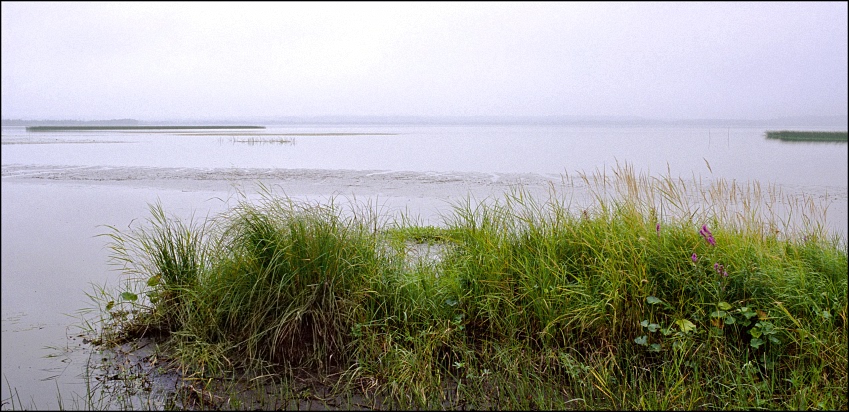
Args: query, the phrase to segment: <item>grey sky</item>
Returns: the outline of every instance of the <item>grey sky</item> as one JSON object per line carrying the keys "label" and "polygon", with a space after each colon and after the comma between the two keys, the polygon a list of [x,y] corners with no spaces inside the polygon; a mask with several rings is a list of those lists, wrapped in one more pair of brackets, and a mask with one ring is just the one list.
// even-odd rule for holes
{"label": "grey sky", "polygon": [[381,115],[453,116],[478,115],[567,115],[638,116],[656,118],[767,118],[812,115],[847,115],[847,38],[847,3],[737,3],[371,3],[52,3],[2,2],[2,118],[102,119],[119,118],[153,119],[264,116]]}

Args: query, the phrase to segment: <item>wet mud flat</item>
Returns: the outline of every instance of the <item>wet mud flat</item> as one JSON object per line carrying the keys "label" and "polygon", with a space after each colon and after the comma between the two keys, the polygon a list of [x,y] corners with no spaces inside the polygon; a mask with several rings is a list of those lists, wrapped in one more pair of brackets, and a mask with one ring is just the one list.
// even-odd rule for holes
{"label": "wet mud flat", "polygon": [[[398,189],[406,189],[421,196],[433,197],[456,190],[461,190],[458,194],[481,188],[503,189],[513,185],[545,186],[562,181],[562,176],[528,173],[418,172],[368,170],[285,169],[273,168],[178,168],[142,167],[23,165],[2,165],[2,176],[5,181],[13,182],[30,179],[75,182],[110,182],[114,184],[123,184],[171,187],[173,182],[185,182],[187,190],[211,181],[226,182],[241,182],[260,181],[274,183],[292,183],[293,188],[314,186],[337,190],[347,187],[362,187],[378,191]],[[442,189],[432,193],[426,189]]]}
{"label": "wet mud flat", "polygon": [[103,140],[83,139],[64,139],[44,137],[45,138],[4,138],[0,143],[0,145],[30,145],[53,144],[97,144],[120,143],[128,143],[124,141]]}
{"label": "wet mud flat", "polygon": [[[251,196],[262,185],[281,195],[309,199],[326,200],[332,197],[353,202],[366,202],[390,214],[402,211],[431,220],[436,220],[443,211],[450,209],[452,203],[466,199],[477,201],[500,198],[504,192],[519,186],[541,196],[547,196],[552,188],[561,188],[564,182],[562,176],[530,173],[416,172],[372,170],[285,169],[269,168],[196,168],[21,165],[2,165],[2,178],[4,183],[45,184],[61,184],[79,186],[106,186],[151,190],[151,198],[155,199],[155,190],[178,190],[184,192],[219,192],[231,195],[238,192]],[[576,190],[581,186],[573,181],[569,186]]]}

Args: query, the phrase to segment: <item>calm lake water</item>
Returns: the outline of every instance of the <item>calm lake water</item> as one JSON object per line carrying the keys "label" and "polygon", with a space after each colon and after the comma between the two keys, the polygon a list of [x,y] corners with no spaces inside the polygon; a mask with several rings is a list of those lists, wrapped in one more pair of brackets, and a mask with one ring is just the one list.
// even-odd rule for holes
{"label": "calm lake water", "polygon": [[[21,127],[3,127],[3,138],[10,142],[40,141],[46,144],[8,144],[3,146],[2,164],[30,164],[92,166],[125,166],[211,168],[285,168],[438,172],[524,172],[550,174],[587,172],[625,162],[633,164],[636,170],[655,174],[667,172],[667,165],[673,175],[701,175],[805,187],[847,187],[847,166],[846,143],[790,143],[764,139],[765,129],[760,128],[604,127],[518,126],[270,126],[261,133],[280,136],[253,136],[248,132],[203,131],[194,133],[125,132],[78,132],[28,133]],[[272,137],[295,140],[292,144],[250,142]]]}
{"label": "calm lake water", "polygon": [[[486,126],[357,125],[301,126],[269,126],[261,131],[133,132],[76,132],[27,133],[23,127],[3,127],[2,137],[2,408],[20,407],[55,408],[60,392],[67,408],[75,408],[69,399],[86,392],[84,372],[91,353],[74,330],[76,311],[89,305],[86,295],[96,285],[113,285],[118,274],[108,263],[107,239],[95,236],[106,231],[100,224],[125,228],[134,219],[148,218],[147,204],[160,200],[168,212],[185,217],[221,211],[227,204],[213,200],[233,193],[225,186],[208,183],[242,170],[261,170],[251,177],[261,181],[278,171],[302,171],[276,179],[298,196],[313,198],[335,192],[367,197],[381,195],[404,207],[435,209],[446,198],[474,192],[492,182],[509,181],[514,175],[556,179],[560,174],[593,173],[627,163],[640,173],[745,182],[754,180],[779,187],[786,193],[808,193],[829,204],[830,229],[845,234],[847,218],[847,144],[843,143],[788,143],[765,139],[765,128],[647,127]],[[825,128],[804,130],[846,130]]]}

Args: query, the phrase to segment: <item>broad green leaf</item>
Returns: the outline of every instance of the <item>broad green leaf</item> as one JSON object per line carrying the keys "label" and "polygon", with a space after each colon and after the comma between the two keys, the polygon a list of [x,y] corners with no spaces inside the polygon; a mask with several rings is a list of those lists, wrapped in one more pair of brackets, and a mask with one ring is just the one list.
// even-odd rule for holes
{"label": "broad green leaf", "polygon": [[662,327],[661,332],[664,336],[669,336],[672,332],[671,328],[663,328]]}
{"label": "broad green leaf", "polygon": [[121,298],[125,300],[131,301],[135,302],[138,298],[139,297],[135,294],[131,292],[124,292],[121,294]]}
{"label": "broad green leaf", "polygon": [[640,321],[642,322],[640,323],[642,327],[647,327],[649,323],[649,321],[647,320],[642,320],[644,321]]}
{"label": "broad green leaf", "polygon": [[717,306],[720,310],[726,311],[731,309],[732,307],[731,305],[726,302],[723,301],[718,303]]}
{"label": "broad green leaf", "polygon": [[780,340],[778,339],[774,336],[770,335],[768,338],[770,342],[774,343],[775,344],[780,344]]}
{"label": "broad green leaf", "polygon": [[663,301],[653,296],[649,296],[648,298],[647,296],[646,302],[651,305],[652,305],[664,302]]}
{"label": "broad green leaf", "polygon": [[639,345],[646,346],[647,344],[647,336],[645,335],[633,339],[635,340],[633,341]]}
{"label": "broad green leaf", "polygon": [[759,339],[755,338],[750,341],[750,346],[754,347],[752,348],[757,348],[761,346],[761,345],[765,342]]}
{"label": "broad green leaf", "polygon": [[825,319],[830,319],[831,316],[829,311],[828,310],[824,310],[821,312],[821,316]]}
{"label": "broad green leaf", "polygon": [[696,325],[689,321],[690,320],[683,319],[679,319],[674,322],[678,325],[681,332],[688,333],[696,328]]}
{"label": "broad green leaf", "polygon": [[727,312],[723,310],[718,310],[720,311],[716,311],[712,312],[710,316],[714,318],[718,318],[725,317],[727,313]]}
{"label": "broad green leaf", "polygon": [[153,287],[159,284],[161,277],[161,275],[156,275],[147,280],[147,286],[152,287]]}
{"label": "broad green leaf", "polygon": [[661,349],[661,345],[657,343],[655,343],[650,345],[649,350],[653,352],[659,352]]}
{"label": "broad green leaf", "polygon": [[736,322],[735,318],[733,316],[729,315],[725,317],[725,324],[730,325],[735,324]]}
{"label": "broad green leaf", "polygon": [[655,332],[660,329],[660,325],[659,325],[655,323],[652,323],[647,326],[647,327],[650,332]]}
{"label": "broad green leaf", "polygon": [[753,338],[760,338],[762,334],[762,332],[760,328],[756,327],[754,328],[752,328],[749,333],[750,333]]}
{"label": "broad green leaf", "polygon": [[767,321],[757,322],[756,327],[760,328],[763,334],[772,334],[776,333],[774,326],[771,322]]}

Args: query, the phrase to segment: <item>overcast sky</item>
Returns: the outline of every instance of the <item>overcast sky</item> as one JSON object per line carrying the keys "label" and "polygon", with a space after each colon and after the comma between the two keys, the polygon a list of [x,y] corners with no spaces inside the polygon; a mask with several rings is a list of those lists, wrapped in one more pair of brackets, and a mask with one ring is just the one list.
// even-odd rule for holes
{"label": "overcast sky", "polygon": [[847,38],[847,2],[753,3],[725,2],[689,3],[441,3],[136,3],[84,3],[2,2],[2,117],[32,119],[159,119],[264,116],[402,115],[423,116],[546,116],[553,115],[632,116],[666,119],[724,118],[753,119],[813,115],[826,116],[847,115]]}

